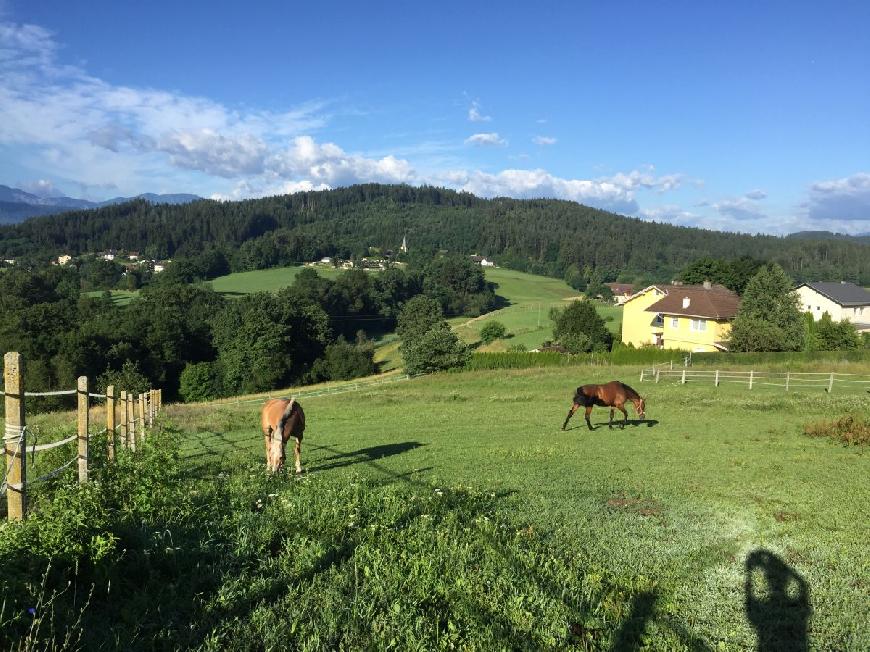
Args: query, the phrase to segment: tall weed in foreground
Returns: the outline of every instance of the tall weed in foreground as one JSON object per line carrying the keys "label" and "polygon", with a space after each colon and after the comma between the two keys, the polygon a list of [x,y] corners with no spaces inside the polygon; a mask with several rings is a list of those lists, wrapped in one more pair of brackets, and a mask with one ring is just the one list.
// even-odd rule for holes
{"label": "tall weed in foreground", "polygon": [[297,479],[283,475],[270,476],[240,456],[231,466],[198,469],[198,478],[178,460],[178,432],[168,428],[152,436],[137,455],[122,453],[115,464],[106,464],[87,485],[64,484],[38,501],[26,523],[0,525],[0,560],[5,570],[0,585],[5,601],[0,616],[0,646],[17,649],[222,649],[499,649],[503,648],[558,649],[573,645],[588,649],[608,648],[613,640],[653,635],[680,648],[681,634],[661,623],[620,631],[638,597],[657,590],[651,580],[616,579],[579,558],[571,541],[499,515],[502,496],[461,487],[438,487],[412,482],[385,483],[324,473]]}
{"label": "tall weed in foreground", "polygon": [[803,429],[806,435],[814,437],[828,437],[848,445],[870,445],[870,419],[857,415],[847,415],[831,421],[820,421],[806,424]]}

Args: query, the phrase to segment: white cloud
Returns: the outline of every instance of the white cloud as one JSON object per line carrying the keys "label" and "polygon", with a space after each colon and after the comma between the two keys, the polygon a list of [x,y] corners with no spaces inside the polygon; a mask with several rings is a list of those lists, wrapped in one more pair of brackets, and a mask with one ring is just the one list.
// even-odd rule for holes
{"label": "white cloud", "polygon": [[468,120],[472,122],[488,122],[492,120],[491,116],[483,115],[480,110],[480,105],[477,100],[473,100],[469,108],[468,113]]}
{"label": "white cloud", "polygon": [[765,191],[759,189],[755,189],[745,194],[745,198],[752,200],[762,200],[768,197]]}
{"label": "white cloud", "polygon": [[734,199],[725,199],[710,205],[723,216],[742,221],[748,220],[761,221],[768,219],[767,214],[758,209],[755,202],[745,197],[741,197]]}
{"label": "white cloud", "polygon": [[466,145],[491,146],[503,146],[507,144],[507,141],[500,137],[498,133],[494,132],[475,133],[464,141]]}
{"label": "white cloud", "polygon": [[553,137],[543,136],[538,136],[532,137],[532,142],[537,145],[552,145],[556,143],[557,139]]}
{"label": "white cloud", "polygon": [[153,89],[111,85],[76,68],[56,62],[57,46],[50,32],[38,26],[1,23],[0,28],[0,144],[27,147],[38,155],[40,165],[55,177],[72,178],[88,185],[111,183],[129,187],[130,179],[153,178],[172,179],[172,169],[160,163],[168,159],[169,165],[224,177],[262,172],[269,153],[286,143],[286,138],[321,127],[326,122],[320,112],[324,104],[314,101],[287,111],[236,110],[208,99]]}
{"label": "white cloud", "polygon": [[636,200],[636,191],[640,189],[673,189],[679,184],[677,175],[655,177],[650,170],[629,172],[592,180],[584,179],[568,179],[555,176],[542,169],[529,170],[509,169],[495,174],[478,171],[454,171],[439,175],[436,182],[484,197],[507,196],[518,198],[554,198],[571,200],[597,207],[624,213],[635,213],[640,209]]}
{"label": "white cloud", "polygon": [[311,136],[301,136],[295,138],[292,146],[277,154],[268,164],[270,170],[279,176],[304,178],[316,184],[327,184],[332,187],[367,181],[390,183],[414,182],[415,174],[409,162],[391,155],[378,159],[368,158],[358,155],[350,155],[333,143],[318,144]]}
{"label": "white cloud", "polygon": [[870,173],[859,172],[848,177],[815,183],[810,186],[809,199],[803,206],[809,218],[813,220],[867,223],[860,227],[870,231]]}

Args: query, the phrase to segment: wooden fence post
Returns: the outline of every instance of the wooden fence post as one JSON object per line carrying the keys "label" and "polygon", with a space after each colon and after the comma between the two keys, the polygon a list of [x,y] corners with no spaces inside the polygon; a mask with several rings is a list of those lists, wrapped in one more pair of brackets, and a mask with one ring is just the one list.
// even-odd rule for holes
{"label": "wooden fence post", "polygon": [[658,383],[660,378],[660,370],[657,369],[656,371],[655,382]]}
{"label": "wooden fence post", "polygon": [[751,390],[753,386],[754,374],[754,370],[751,370],[750,372],[749,383],[749,390]]}
{"label": "wooden fence post", "polygon": [[686,384],[686,372],[685,367],[682,371],[681,382],[682,385]]}
{"label": "wooden fence post", "polygon": [[108,445],[107,454],[109,460],[113,460],[115,456],[115,429],[116,425],[115,420],[115,392],[113,384],[106,387],[106,425],[107,441]]}
{"label": "wooden fence post", "polygon": [[670,360],[670,370],[673,370],[673,360]]}
{"label": "wooden fence post", "polygon": [[716,387],[718,387],[720,383],[719,376],[719,370],[716,370],[715,375],[715,379],[714,383]]}
{"label": "wooden fence post", "polygon": [[89,411],[88,380],[87,376],[80,376],[77,384],[78,410],[78,474],[80,483],[85,483],[88,479],[88,457],[89,449],[88,445]]}
{"label": "wooden fence post", "polygon": [[829,378],[829,382],[827,390],[830,394],[832,391],[834,380],[834,373],[831,373]]}
{"label": "wooden fence post", "polygon": [[149,388],[148,395],[148,415],[149,427],[153,428],[154,410],[154,390]]}
{"label": "wooden fence post", "polygon": [[790,379],[790,372],[787,372],[786,376],[785,391],[789,391]]}
{"label": "wooden fence post", "polygon": [[123,448],[129,448],[128,418],[127,417],[127,391],[123,389],[120,393],[119,405],[120,415],[120,438]]}
{"label": "wooden fence post", "polygon": [[23,373],[23,358],[19,353],[9,352],[4,355],[5,429],[4,437],[5,463],[8,473],[6,478],[7,486],[7,519],[12,520],[22,520],[26,513],[26,448]]}
{"label": "wooden fence post", "polygon": [[643,382],[644,378],[644,369],[642,369],[640,375],[640,382]]}
{"label": "wooden fence post", "polygon": [[146,435],[145,422],[145,393],[140,393],[138,397],[139,420],[140,424],[140,440],[144,441]]}
{"label": "wooden fence post", "polygon": [[128,439],[130,447],[132,451],[136,451],[136,436],[135,413],[134,395],[132,392],[128,392],[127,403],[128,433]]}

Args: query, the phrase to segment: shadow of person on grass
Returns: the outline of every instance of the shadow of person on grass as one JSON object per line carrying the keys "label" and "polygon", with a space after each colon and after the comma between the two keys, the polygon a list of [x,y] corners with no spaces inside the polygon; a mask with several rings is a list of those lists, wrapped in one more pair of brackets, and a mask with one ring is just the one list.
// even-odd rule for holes
{"label": "shadow of person on grass", "polygon": [[812,612],[809,587],[804,578],[775,554],[765,549],[756,549],[747,556],[745,564],[745,609],[747,618],[757,632],[758,652],[808,651],[808,622]]}

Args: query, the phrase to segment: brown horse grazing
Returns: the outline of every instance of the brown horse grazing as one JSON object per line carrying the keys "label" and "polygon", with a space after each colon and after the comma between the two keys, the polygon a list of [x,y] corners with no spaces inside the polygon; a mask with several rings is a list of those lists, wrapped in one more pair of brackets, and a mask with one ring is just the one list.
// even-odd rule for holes
{"label": "brown horse grazing", "polygon": [[594,405],[611,407],[609,427],[613,428],[614,407],[622,412],[625,417],[619,427],[623,429],[628,419],[627,411],[623,407],[626,401],[632,401],[638,415],[641,419],[645,419],[645,402],[636,391],[619,381],[612,381],[605,384],[592,384],[578,387],[573,400],[573,404],[561,429],[565,430],[569,420],[580,406],[585,406],[585,419],[589,430],[593,429],[590,420],[590,414]]}
{"label": "brown horse grazing", "polygon": [[288,399],[271,399],[266,401],[261,411],[261,420],[266,452],[267,467],[274,472],[281,469],[285,460],[285,444],[292,435],[295,439],[295,469],[297,474],[301,474],[302,470],[300,459],[301,443],[305,426],[305,416],[301,405],[292,398]]}

